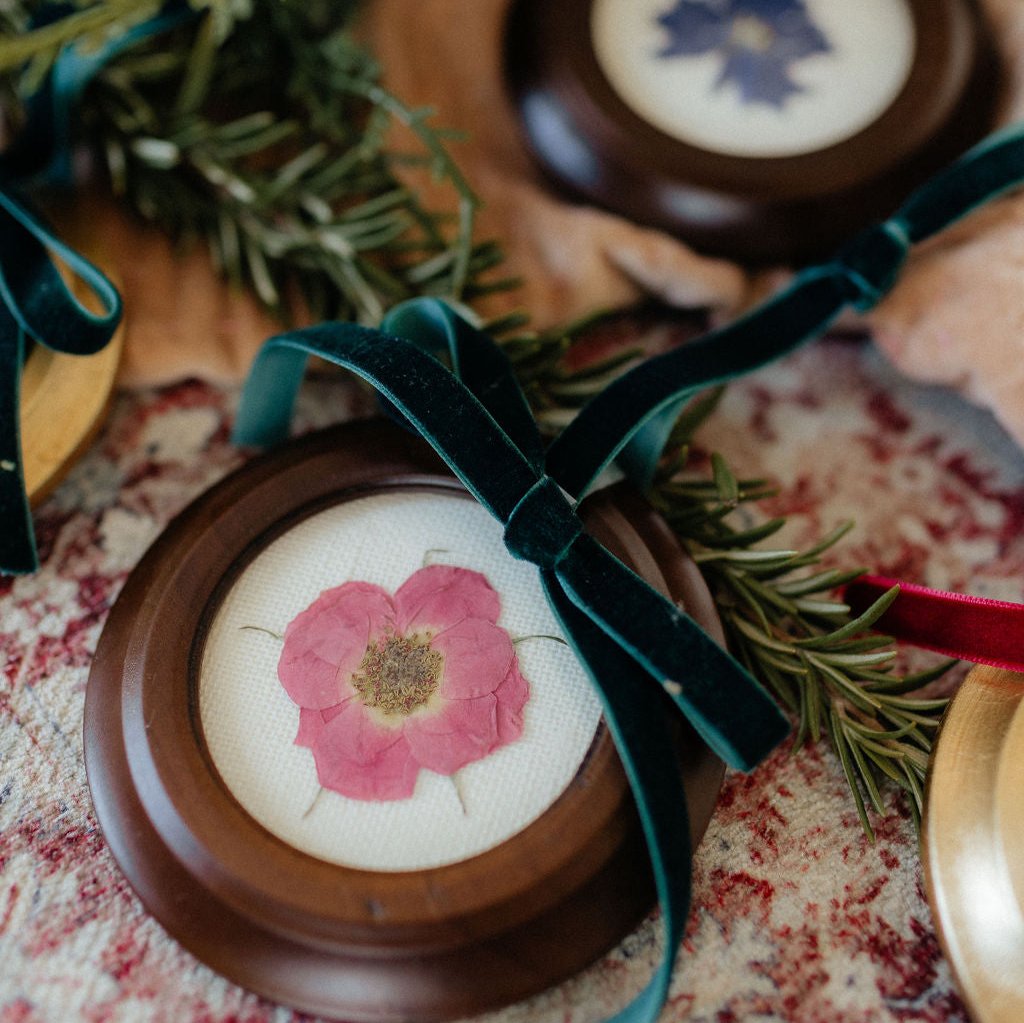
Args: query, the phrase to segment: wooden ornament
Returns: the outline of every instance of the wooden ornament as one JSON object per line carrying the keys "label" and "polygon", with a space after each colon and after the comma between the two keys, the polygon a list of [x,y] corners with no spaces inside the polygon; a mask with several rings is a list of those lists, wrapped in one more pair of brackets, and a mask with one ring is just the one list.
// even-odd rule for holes
{"label": "wooden ornament", "polygon": [[1024,1018],[1024,816],[1021,793],[1024,789],[1024,675],[998,668],[978,665],[969,673],[947,711],[933,754],[928,778],[923,829],[923,845],[927,886],[941,941],[975,1023],[1016,1023]]}
{"label": "wooden ornament", "polygon": [[869,222],[887,216],[914,187],[976,141],[991,127],[998,78],[995,53],[976,5],[968,0],[879,0],[851,5],[825,0],[788,0],[784,3],[713,4],[699,0],[515,0],[507,22],[505,71],[530,147],[552,180],[572,194],[638,222],[672,232],[701,252],[752,263],[805,262],[825,255]]}
{"label": "wooden ornament", "polygon": [[[60,482],[99,432],[111,404],[123,354],[125,329],[123,323],[107,345],[93,356],[79,356],[55,352],[40,344],[33,345],[23,368],[20,389],[20,435],[25,486],[31,507],[40,504]],[[112,264],[112,249],[95,238],[95,223],[69,203],[55,201],[46,212],[60,220],[62,239],[100,267],[109,268]],[[66,281],[80,300],[90,307],[93,302],[88,290],[62,266]],[[121,282],[116,274],[115,283],[120,287]]]}
{"label": "wooden ornament", "polygon": [[[653,905],[653,889],[644,841],[626,780],[608,732],[601,724],[569,785],[524,828],[476,855],[424,869],[379,870],[347,865],[304,851],[256,821],[217,767],[199,684],[220,611],[273,544],[351,502],[374,496],[425,494],[456,503],[472,500],[428,447],[390,424],[362,421],[310,435],[256,459],[198,499],[160,537],[130,577],[110,615],[91,670],[85,709],[86,765],[98,819],[115,857],[146,906],[172,935],[209,966],[256,992],[305,1011],[358,1021],[443,1020],[483,1011],[529,996],[579,971],[621,940]],[[588,498],[583,516],[590,532],[656,587],[679,602],[721,641],[721,626],[700,575],[666,525],[637,494],[621,485]],[[695,844],[704,832],[722,781],[723,766],[686,726],[679,725],[679,754]]]}
{"label": "wooden ornament", "polygon": [[54,352],[39,345],[34,347],[27,360],[22,374],[20,409],[20,431],[26,491],[31,505],[40,504],[60,482],[100,429],[110,404],[122,349],[122,330],[118,332],[104,349],[92,356],[75,356]]}

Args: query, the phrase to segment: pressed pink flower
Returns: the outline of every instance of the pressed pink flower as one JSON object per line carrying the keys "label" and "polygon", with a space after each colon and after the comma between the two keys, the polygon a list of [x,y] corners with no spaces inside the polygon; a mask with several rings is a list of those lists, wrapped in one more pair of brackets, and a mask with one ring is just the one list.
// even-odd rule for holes
{"label": "pressed pink flower", "polygon": [[378,585],[352,581],[323,593],[287,626],[278,671],[280,681],[301,712],[296,744],[311,748],[321,785],[348,797],[365,800],[397,800],[411,796],[421,767],[447,776],[520,737],[523,727],[522,710],[530,694],[508,633],[497,624],[501,601],[483,574],[458,567],[435,565],[414,572],[393,596]]}

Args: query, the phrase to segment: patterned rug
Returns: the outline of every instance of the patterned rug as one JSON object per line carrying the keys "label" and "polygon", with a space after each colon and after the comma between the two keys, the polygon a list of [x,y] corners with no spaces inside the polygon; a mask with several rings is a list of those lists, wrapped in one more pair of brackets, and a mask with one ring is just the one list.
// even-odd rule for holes
{"label": "patterned rug", "polygon": [[[128,888],[97,829],[82,765],[82,711],[88,668],[107,613],[129,571],[174,514],[243,459],[227,440],[237,392],[190,383],[121,397],[99,439],[37,516],[44,569],[33,577],[0,580],[0,1023],[143,1021],[147,1023],[282,1023],[306,1018],[238,989],[201,965],[163,932]],[[891,793],[873,845],[865,839],[832,751],[823,744],[794,754],[784,747],[750,777],[731,773],[696,861],[694,905],[664,1020],[683,1022],[876,1023],[966,1021],[924,899],[916,835],[903,800]],[[946,392],[912,386],[884,365],[869,346],[828,340],[734,386],[699,438],[704,449],[719,450],[743,473],[772,477],[781,489],[763,510],[789,516],[788,538],[806,544],[849,517],[858,525],[834,559],[937,586],[1008,599],[1024,598],[1024,458],[987,416]],[[587,1023],[605,1018],[639,990],[658,959],[659,929],[653,917],[597,965],[552,992],[488,1017],[496,1023]],[[297,429],[303,430],[371,410],[368,402],[335,381],[318,381],[304,388]]]}

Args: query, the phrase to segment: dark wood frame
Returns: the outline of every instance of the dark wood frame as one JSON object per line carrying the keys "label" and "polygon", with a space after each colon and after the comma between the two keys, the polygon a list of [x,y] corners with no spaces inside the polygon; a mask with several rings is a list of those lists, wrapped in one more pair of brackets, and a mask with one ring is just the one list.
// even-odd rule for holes
{"label": "dark wood frame", "polygon": [[647,122],[622,100],[601,70],[591,42],[590,14],[594,0],[515,0],[510,10],[505,35],[505,75],[523,121],[525,140],[550,178],[573,195],[676,234],[699,250],[752,263],[801,262],[824,255],[863,225],[890,214],[911,189],[978,139],[991,127],[998,90],[997,58],[981,14],[972,0],[908,0],[918,39],[911,72],[899,95],[876,120],[850,138],[820,150],[796,156],[745,158],[711,152],[679,141]]}
{"label": "dark wood frame", "polygon": [[[88,685],[85,714],[86,765],[97,816],[115,857],[146,906],[173,936],[208,965],[269,998],[313,1012],[361,1021],[440,1020],[482,1011],[526,997],[582,969],[623,938],[653,904],[653,888],[640,826],[610,737],[603,725],[571,786],[538,820],[499,847],[458,863],[429,870],[393,873],[349,869],[303,854],[264,829],[245,812],[218,775],[203,741],[195,687],[206,633],[226,589],[258,552],[299,521],[334,503],[398,488],[468,496],[427,446],[388,424],[373,421],[331,428],[256,459],[198,499],[158,539],[125,585],[101,637]],[[699,573],[658,515],[637,494],[618,488],[589,500],[585,518],[591,532],[721,638],[720,623]],[[695,845],[706,828],[722,779],[723,766],[687,728],[678,743]]]}

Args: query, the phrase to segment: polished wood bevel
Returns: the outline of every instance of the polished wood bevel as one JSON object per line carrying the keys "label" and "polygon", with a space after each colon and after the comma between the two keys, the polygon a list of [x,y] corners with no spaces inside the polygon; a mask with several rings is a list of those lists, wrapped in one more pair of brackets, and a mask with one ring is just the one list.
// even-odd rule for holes
{"label": "polished wood bevel", "polygon": [[913,188],[984,135],[992,125],[998,89],[997,57],[977,5],[970,0],[909,0],[917,45],[909,78],[891,104],[867,127],[839,143],[798,156],[745,158],[712,152],[677,140],[650,124],[622,100],[600,67],[591,42],[591,0],[513,0],[505,35],[505,74],[523,123],[525,141],[552,182],[572,194],[642,223],[674,233],[700,251],[755,264],[786,262],[800,263],[825,256],[864,225],[889,215]]}
{"label": "polished wood bevel", "polygon": [[[101,637],[87,689],[85,729],[86,767],[99,821],[117,860],[144,903],[173,936],[211,967],[267,997],[308,1011],[358,1021],[441,1020],[478,1012],[533,994],[588,965],[628,933],[653,904],[653,887],[638,818],[610,736],[602,725],[579,772],[565,792],[540,818],[505,843],[476,857],[438,868],[395,873],[348,869],[304,854],[267,832],[242,809],[220,778],[204,745],[197,704],[198,671],[207,629],[233,580],[268,543],[320,509],[362,496],[412,488],[471,499],[426,445],[388,424],[364,421],[312,435],[253,461],[197,500],[160,537],[128,580]],[[638,495],[619,486],[588,501],[585,517],[590,532],[663,592],[680,602],[721,641],[721,627],[699,573],[661,519]],[[679,749],[695,844],[707,825],[722,780],[723,766],[687,728],[680,728]]]}
{"label": "polished wood bevel", "polygon": [[1017,1023],[1024,1018],[1024,784],[1024,674],[986,666],[977,666],[969,673],[947,711],[931,759],[926,792],[923,839],[926,885],[941,941],[975,1023]]}

